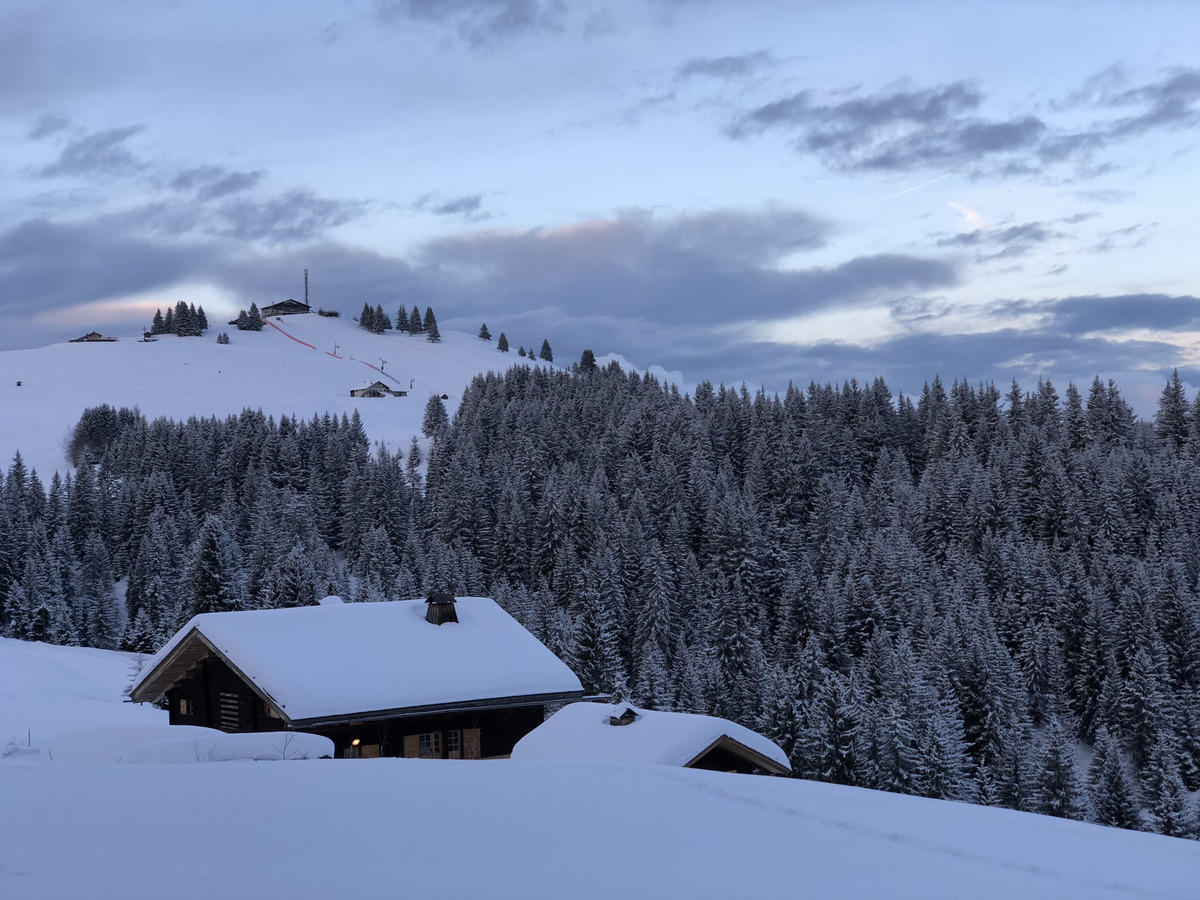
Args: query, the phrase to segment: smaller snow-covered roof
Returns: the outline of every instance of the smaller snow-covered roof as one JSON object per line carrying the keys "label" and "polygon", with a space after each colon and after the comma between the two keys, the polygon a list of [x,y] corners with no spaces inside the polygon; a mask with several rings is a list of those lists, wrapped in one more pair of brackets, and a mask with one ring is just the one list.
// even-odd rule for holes
{"label": "smaller snow-covered roof", "polygon": [[517,743],[511,754],[513,759],[565,758],[603,760],[688,766],[719,744],[738,753],[740,748],[750,752],[742,755],[769,770],[787,772],[791,769],[786,754],[772,741],[743,726],[719,717],[632,708],[637,716],[627,725],[613,725],[610,720],[621,716],[631,706],[626,703],[614,705],[580,702],[567,705]]}
{"label": "smaller snow-covered roof", "polygon": [[457,597],[458,622],[436,626],[425,621],[425,599],[202,614],[194,617],[147,663],[130,696],[136,701],[152,701],[162,697],[194,661],[190,657],[211,651],[225,660],[292,723],[367,717],[386,712],[396,715],[419,709],[452,708],[515,700],[538,702],[582,696],[582,685],[569,668],[490,598]]}

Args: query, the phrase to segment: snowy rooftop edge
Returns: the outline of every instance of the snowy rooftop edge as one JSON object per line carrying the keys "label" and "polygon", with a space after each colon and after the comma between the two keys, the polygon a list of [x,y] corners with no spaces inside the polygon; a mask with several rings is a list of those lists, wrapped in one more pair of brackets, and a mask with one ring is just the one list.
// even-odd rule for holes
{"label": "snowy rooftop edge", "polygon": [[194,629],[295,722],[367,712],[520,697],[582,693],[582,685],[569,668],[489,597],[459,597],[456,606],[459,622],[435,625],[425,621],[425,599],[201,614],[192,618],[146,664],[134,688],[135,694]]}
{"label": "snowy rooftop edge", "polygon": [[[708,715],[642,709],[626,702],[614,705],[588,702],[575,702],[565,706],[518,742],[512,752],[512,759],[582,759],[646,763],[683,766],[723,736],[731,739],[789,769],[790,763],[784,751],[768,738],[730,720]],[[609,725],[609,717],[619,717],[628,708],[638,714],[631,724],[620,726]]]}

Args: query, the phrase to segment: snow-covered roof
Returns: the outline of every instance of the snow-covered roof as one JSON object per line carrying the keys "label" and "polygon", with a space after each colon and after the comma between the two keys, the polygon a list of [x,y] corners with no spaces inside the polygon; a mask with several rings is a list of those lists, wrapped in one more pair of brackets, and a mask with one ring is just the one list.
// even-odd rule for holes
{"label": "snow-covered roof", "polygon": [[[639,709],[626,703],[614,705],[580,702],[567,705],[516,743],[511,755],[513,759],[567,758],[649,763],[686,766],[723,738],[733,741],[788,770],[790,766],[787,756],[774,742],[739,724],[713,716]],[[630,707],[638,715],[627,725],[610,725],[610,718],[621,716]]]}
{"label": "snow-covered roof", "polygon": [[457,600],[458,623],[434,625],[425,620],[426,604],[424,599],[204,614],[193,617],[146,665],[131,695],[137,701],[160,698],[182,674],[180,661],[201,642],[225,659],[292,722],[337,719],[357,714],[427,707],[452,707],[508,698],[577,697],[583,693],[579,679],[557,657],[489,598],[463,597]]}

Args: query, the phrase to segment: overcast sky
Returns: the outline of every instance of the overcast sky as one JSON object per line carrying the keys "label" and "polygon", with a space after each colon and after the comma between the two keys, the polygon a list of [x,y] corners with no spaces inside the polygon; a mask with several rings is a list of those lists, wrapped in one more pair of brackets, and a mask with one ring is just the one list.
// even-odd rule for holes
{"label": "overcast sky", "polygon": [[1200,4],[1192,2],[854,2],[454,0],[163,3],[132,0],[7,0],[0,16],[0,348],[30,347],[91,331],[147,327],[153,309],[183,299],[203,304],[213,320],[250,304],[301,296],[307,266],[313,303],[355,314],[363,304],[434,306],[441,328],[504,330],[514,346],[550,340],[561,362],[586,348],[675,373],[686,387],[704,379],[768,387],[884,376],[895,392],[916,393],[929,378],[1056,383],[1114,377],[1140,412],[1147,415],[1172,367],[1200,386]]}

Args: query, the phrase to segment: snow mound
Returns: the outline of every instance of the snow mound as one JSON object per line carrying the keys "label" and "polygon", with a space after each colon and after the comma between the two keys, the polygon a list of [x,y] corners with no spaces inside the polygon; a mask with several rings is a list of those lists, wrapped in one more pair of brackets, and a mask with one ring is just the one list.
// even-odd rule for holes
{"label": "snow mound", "polygon": [[[789,769],[791,764],[783,750],[770,740],[743,726],[719,717],[641,709],[625,703],[614,705],[582,702],[567,705],[519,741],[511,753],[512,759],[587,759],[685,766],[724,735]],[[633,709],[637,716],[631,723],[617,727],[610,724],[610,718],[620,716],[627,709]]]}
{"label": "snow mound", "polygon": [[200,739],[223,735],[221,731],[199,726],[162,726],[91,728],[65,732],[54,739],[44,752],[44,758],[51,761],[90,765],[98,765],[120,763],[134,749],[148,743],[180,738]]}
{"label": "snow mound", "polygon": [[247,733],[229,734],[217,732],[213,735],[201,735],[150,742],[130,749],[121,761],[127,764],[158,763],[185,764],[204,762],[223,762],[243,760],[287,760],[333,758],[334,745],[331,739],[318,735],[296,732]]}
{"label": "snow mound", "polygon": [[66,731],[84,728],[167,725],[167,713],[153,707],[123,702],[122,692],[131,680],[139,658],[136,654],[77,647],[64,647],[0,638],[0,755],[12,759],[29,755],[34,757],[56,736]]}

